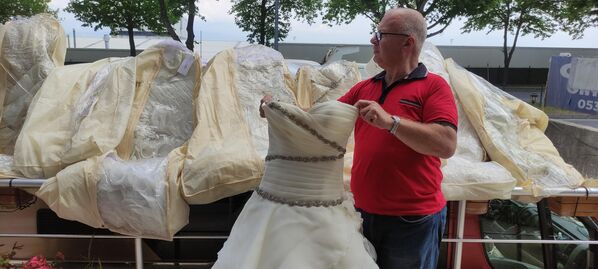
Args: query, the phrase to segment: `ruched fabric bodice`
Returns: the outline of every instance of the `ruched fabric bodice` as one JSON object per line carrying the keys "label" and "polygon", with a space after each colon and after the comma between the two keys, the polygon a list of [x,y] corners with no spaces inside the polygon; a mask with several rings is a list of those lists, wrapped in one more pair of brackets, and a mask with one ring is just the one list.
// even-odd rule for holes
{"label": "ruched fabric bodice", "polygon": [[301,202],[313,202],[309,205],[330,205],[343,199],[344,192],[342,179],[343,159],[346,144],[358,114],[357,109],[352,106],[336,101],[332,101],[318,104],[307,112],[295,106],[283,103],[271,102],[263,106],[269,125],[269,147],[264,175],[257,191],[275,197],[300,205],[306,205]]}
{"label": "ruched fabric bodice", "polygon": [[303,269],[307,268],[320,269],[373,269],[378,268],[375,262],[375,251],[360,232],[362,221],[355,209],[351,194],[344,191],[342,179],[344,150],[358,114],[356,108],[336,101],[329,101],[315,106],[307,112],[293,105],[275,102],[263,105],[269,128],[269,149],[266,158],[265,173],[260,184],[245,205],[236,221],[226,242],[218,254],[218,259],[212,268],[217,269]]}

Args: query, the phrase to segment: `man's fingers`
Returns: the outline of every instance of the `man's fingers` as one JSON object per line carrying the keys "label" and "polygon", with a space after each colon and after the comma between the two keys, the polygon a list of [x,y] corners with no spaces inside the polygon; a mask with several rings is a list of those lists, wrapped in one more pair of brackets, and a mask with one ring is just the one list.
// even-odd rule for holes
{"label": "man's fingers", "polygon": [[370,122],[374,122],[377,118],[377,114],[375,110],[370,110],[362,116],[364,120]]}
{"label": "man's fingers", "polygon": [[367,100],[360,100],[356,102],[354,106],[358,109],[359,113],[359,114],[363,120],[372,124],[377,121],[381,112],[379,111],[381,108],[376,102]]}
{"label": "man's fingers", "polygon": [[374,122],[377,118],[377,116],[378,115],[374,114],[370,116],[370,122]]}
{"label": "man's fingers", "polygon": [[361,109],[370,105],[372,101],[364,100],[361,100],[357,101],[354,105],[357,109],[361,110]]}
{"label": "man's fingers", "polygon": [[368,114],[370,110],[367,108],[363,108],[359,110],[359,112],[360,116],[364,117]]}
{"label": "man's fingers", "polygon": [[268,94],[267,94],[260,100],[259,111],[260,117],[265,118],[265,113],[263,109],[263,107],[264,103],[268,103],[272,101],[272,96]]}
{"label": "man's fingers", "polygon": [[267,94],[260,100],[260,104],[264,103],[268,103],[272,101],[272,99],[273,99],[271,95]]}

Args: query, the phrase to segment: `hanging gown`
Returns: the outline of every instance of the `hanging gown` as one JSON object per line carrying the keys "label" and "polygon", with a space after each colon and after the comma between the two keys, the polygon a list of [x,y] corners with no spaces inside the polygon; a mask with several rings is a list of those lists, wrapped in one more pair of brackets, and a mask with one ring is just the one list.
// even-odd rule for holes
{"label": "hanging gown", "polygon": [[230,236],[218,254],[218,259],[212,268],[294,269],[306,269],[333,268],[346,269],[378,268],[375,262],[373,249],[360,233],[361,219],[356,211],[350,194],[344,191],[342,179],[344,149],[357,117],[357,110],[352,106],[335,101],[316,104],[308,113],[295,106],[283,103],[271,102],[263,106],[269,125],[269,146],[264,175],[259,186],[254,192],[243,209],[233,227]]}

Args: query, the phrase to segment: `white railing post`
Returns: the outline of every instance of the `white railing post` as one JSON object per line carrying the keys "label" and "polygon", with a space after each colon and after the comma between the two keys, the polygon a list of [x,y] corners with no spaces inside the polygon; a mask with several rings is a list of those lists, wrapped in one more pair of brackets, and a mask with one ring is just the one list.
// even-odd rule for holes
{"label": "white railing post", "polygon": [[462,240],[464,235],[465,218],[466,210],[466,202],[467,201],[463,200],[459,202],[458,212],[457,227],[457,239],[459,240],[456,244],[454,255],[454,260],[453,269],[460,269],[461,267],[462,256],[463,244]]}
{"label": "white railing post", "polygon": [[142,246],[142,242],[141,237],[135,237],[135,255],[136,265],[136,269],[143,269],[143,261]]}

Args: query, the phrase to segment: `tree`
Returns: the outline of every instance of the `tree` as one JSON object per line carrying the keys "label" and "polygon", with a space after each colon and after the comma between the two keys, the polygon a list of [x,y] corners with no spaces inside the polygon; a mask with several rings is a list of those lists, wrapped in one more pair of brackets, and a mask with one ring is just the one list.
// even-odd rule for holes
{"label": "tree", "polygon": [[[506,85],[508,81],[508,72],[510,63],[517,44],[518,37],[531,34],[536,38],[543,39],[553,34],[557,29],[558,25],[555,19],[554,15],[558,10],[558,1],[550,0],[499,0],[494,3],[485,10],[477,14],[471,16],[462,29],[465,33],[473,31],[488,29],[488,33],[494,31],[499,30],[503,32],[503,42],[504,68],[502,85]],[[509,47],[509,32],[514,37]]]}
{"label": "tree", "polygon": [[[249,32],[247,40],[251,43],[256,43],[269,46],[274,37],[275,5],[275,0],[232,0],[233,5],[229,13],[236,15],[235,22],[244,32]],[[321,0],[279,0],[279,40],[283,40],[287,35],[290,29],[290,19],[294,18],[305,21],[311,24],[314,20],[322,6]]]}
{"label": "tree", "polygon": [[[205,18],[198,13],[198,9],[195,4],[195,0],[184,0],[184,4],[187,10],[188,18],[186,30],[187,32],[187,39],[185,44],[188,49],[192,51],[194,50],[194,36],[195,38],[193,27],[195,16],[197,15],[200,19],[205,20]],[[160,19],[166,29],[168,33],[173,39],[177,41],[182,42],[177,34],[173,28],[167,13],[167,9],[166,5],[165,0],[158,0],[159,4]]]}
{"label": "tree", "polygon": [[492,2],[492,0],[382,0],[378,1],[370,0],[329,0],[325,4],[324,20],[330,23],[349,23],[353,21],[357,15],[363,15],[372,21],[374,27],[376,27],[384,15],[385,11],[391,8],[402,7],[418,10],[426,19],[428,24],[428,38],[443,32],[453,19],[457,17],[478,13]]}
{"label": "tree", "polygon": [[49,9],[48,2],[49,4],[50,0],[22,0],[16,1],[12,0],[2,1],[2,8],[0,8],[0,24],[5,22],[17,16],[31,16],[40,13],[50,13],[55,15],[57,11]]}
{"label": "tree", "polygon": [[175,40],[180,42],[180,39],[173,28],[167,13],[167,10],[165,0],[158,0],[159,5],[159,9],[160,19],[166,29],[167,33]]}
{"label": "tree", "polygon": [[186,30],[187,32],[187,38],[185,43],[188,49],[192,51],[194,50],[194,39],[195,37],[193,28],[195,16],[199,16],[200,19],[205,20],[205,18],[198,13],[197,12],[197,8],[195,4],[195,0],[187,0],[188,19],[187,24]]}
{"label": "tree", "polygon": [[561,21],[561,30],[566,31],[575,38],[581,38],[585,30],[590,27],[598,27],[598,0],[571,0],[567,1],[564,1],[560,10],[555,16]]}
{"label": "tree", "polygon": [[[154,0],[123,0],[119,1],[101,0],[71,0],[65,10],[74,14],[79,21],[83,22],[83,26],[94,26],[94,30],[106,27],[111,30],[111,34],[115,34],[118,30],[123,28],[128,31],[130,50],[130,55],[135,57],[136,53],[133,29],[143,30],[148,29],[155,32],[164,32],[165,28],[160,19],[160,10],[158,1]],[[179,21],[185,10],[184,0],[165,0],[165,3],[169,22],[175,23]]]}

